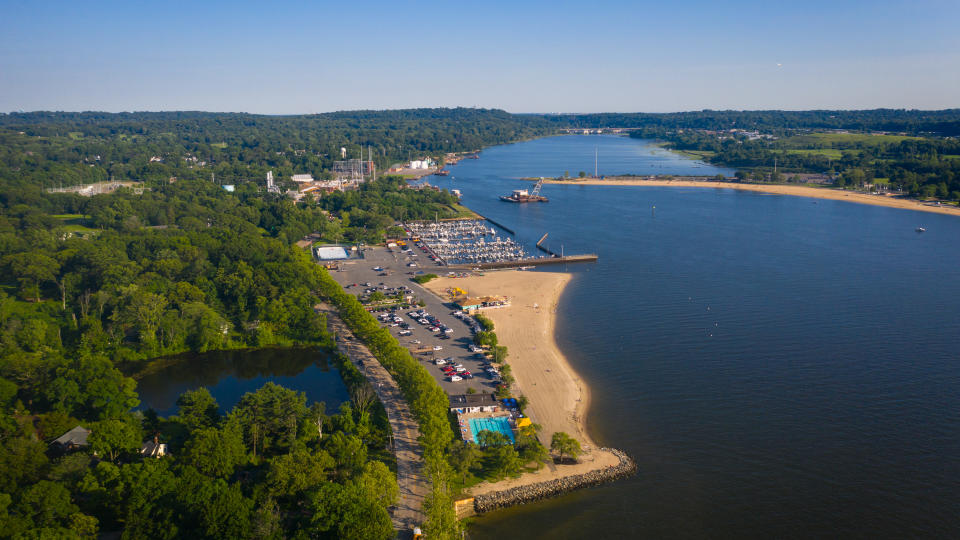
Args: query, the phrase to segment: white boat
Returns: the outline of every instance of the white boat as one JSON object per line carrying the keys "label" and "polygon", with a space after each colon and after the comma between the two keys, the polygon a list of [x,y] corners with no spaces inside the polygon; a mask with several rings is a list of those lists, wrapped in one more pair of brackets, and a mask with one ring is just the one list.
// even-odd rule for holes
{"label": "white boat", "polygon": [[927,230],[923,227],[918,227],[914,230],[919,233],[925,232]]}

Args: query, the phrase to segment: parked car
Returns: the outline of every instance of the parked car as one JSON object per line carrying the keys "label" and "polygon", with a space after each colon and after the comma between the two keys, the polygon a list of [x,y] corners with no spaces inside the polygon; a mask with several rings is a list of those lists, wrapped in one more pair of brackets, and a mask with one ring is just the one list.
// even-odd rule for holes
{"label": "parked car", "polygon": [[463,380],[463,378],[459,376],[455,375],[451,376],[450,375],[449,380],[452,382],[458,382]]}
{"label": "parked car", "polygon": [[438,351],[442,350],[443,347],[438,345],[433,346],[433,348],[434,351]]}

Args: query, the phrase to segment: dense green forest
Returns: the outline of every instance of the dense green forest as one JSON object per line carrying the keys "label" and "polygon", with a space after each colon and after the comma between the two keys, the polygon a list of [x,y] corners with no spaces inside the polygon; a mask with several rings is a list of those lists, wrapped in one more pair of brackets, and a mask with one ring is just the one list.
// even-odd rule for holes
{"label": "dense green forest", "polygon": [[[177,500],[173,493],[221,489],[252,516],[258,511],[261,478],[267,466],[251,447],[240,459],[245,466],[208,486],[182,458],[189,437],[161,430],[176,459],[140,463],[135,457],[141,438],[153,432],[143,418],[128,413],[138,402],[134,381],[122,372],[135,372],[155,357],[178,352],[273,345],[312,344],[330,349],[333,345],[322,317],[313,311],[325,272],[292,242],[311,232],[333,239],[382,239],[392,225],[391,211],[412,219],[451,211],[449,193],[401,189],[399,179],[384,178],[351,193],[331,197],[320,205],[296,205],[286,198],[257,192],[252,184],[231,194],[206,181],[157,182],[141,193],[123,189],[108,195],[45,194],[17,184],[1,186],[0,251],[2,327],[0,331],[0,371],[4,421],[0,428],[0,457],[7,478],[0,490],[0,502],[10,500],[0,516],[19,532],[51,528],[90,537],[92,531],[122,528],[135,538],[151,523],[174,526],[166,537],[236,537],[228,522],[202,524],[206,533],[185,534],[200,525],[189,500]],[[78,482],[94,474],[125,474],[126,466],[164,485],[164,499],[142,503],[167,508],[155,517],[140,507],[92,506]],[[78,424],[102,434],[107,427],[123,435],[126,445],[110,468],[86,452],[62,457],[50,455],[49,442]],[[305,525],[289,516],[318,508],[313,491],[288,499],[288,506],[268,511],[300,529]],[[115,500],[138,500],[132,487],[141,481],[131,477],[109,487]],[[17,505],[18,500],[54,497],[64,503],[63,510]],[[354,498],[336,511],[360,512],[371,501]],[[339,532],[330,536],[364,538],[382,535]],[[322,449],[319,443],[296,454],[298,458]],[[68,464],[72,467],[69,482],[57,471]],[[343,481],[368,482],[361,472]],[[369,439],[369,447],[383,449],[382,440]],[[335,512],[325,519],[341,523]],[[134,513],[142,518],[131,525]]]}
{"label": "dense green forest", "polygon": [[[10,384],[4,381],[0,402],[4,415],[3,450],[0,454],[0,536],[15,538],[95,538],[99,532],[120,531],[125,538],[391,538],[394,533],[387,510],[399,493],[394,474],[382,458],[390,429],[381,406],[353,407],[345,402],[338,414],[328,416],[322,403],[307,404],[304,395],[270,383],[244,397],[225,415],[220,414],[218,405],[205,388],[187,392],[178,399],[179,415],[162,420],[150,411],[134,414],[125,410],[131,402],[112,408],[67,409],[56,407],[43,414],[26,415]],[[46,441],[81,423],[89,429],[88,445],[72,451],[49,450]],[[166,457],[141,457],[142,438],[152,436],[164,441],[170,452]]]}
{"label": "dense green forest", "polygon": [[441,157],[446,152],[468,151],[545,134],[549,126],[541,119],[514,116],[503,111],[478,109],[422,109],[391,111],[362,111],[295,116],[273,116],[227,113],[181,112],[159,113],[68,113],[46,112],[0,114],[0,180],[18,181],[42,187],[106,180],[165,180],[171,177],[185,179],[214,177],[228,185],[250,180],[262,181],[269,169],[281,180],[293,174],[309,173],[318,178],[328,177],[333,161],[341,159],[341,147],[347,150],[347,158],[371,157],[380,169],[400,161],[427,156]]}

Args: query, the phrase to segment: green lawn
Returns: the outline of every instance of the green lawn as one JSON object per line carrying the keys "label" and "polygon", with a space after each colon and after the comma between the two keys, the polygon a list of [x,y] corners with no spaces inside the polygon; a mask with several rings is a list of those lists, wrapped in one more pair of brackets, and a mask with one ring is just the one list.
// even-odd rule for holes
{"label": "green lawn", "polygon": [[210,146],[223,149],[227,147],[227,143],[223,142],[218,142],[220,143],[211,143]]}
{"label": "green lawn", "polygon": [[841,159],[843,151],[836,149],[788,149],[785,153],[792,154],[800,154],[821,155],[833,159]]}
{"label": "green lawn", "polygon": [[690,158],[698,160],[703,160],[713,156],[716,154],[714,151],[698,150],[673,150],[673,151]]}
{"label": "green lawn", "polygon": [[91,228],[76,224],[69,224],[62,227],[66,231],[76,234],[87,235],[98,234],[101,230]]}
{"label": "green lawn", "polygon": [[468,208],[460,204],[454,204],[449,207],[456,213],[455,218],[462,218],[479,219],[480,216]]}
{"label": "green lawn", "polygon": [[849,145],[859,143],[869,146],[884,144],[897,143],[907,140],[918,140],[922,138],[916,137],[893,135],[877,135],[862,133],[830,133],[819,132],[789,137],[781,140],[782,143],[800,149],[814,145]]}
{"label": "green lawn", "polygon": [[78,214],[57,214],[50,217],[61,220],[63,223],[61,227],[62,229],[72,233],[84,235],[95,234],[100,233],[99,229],[87,227],[89,216]]}

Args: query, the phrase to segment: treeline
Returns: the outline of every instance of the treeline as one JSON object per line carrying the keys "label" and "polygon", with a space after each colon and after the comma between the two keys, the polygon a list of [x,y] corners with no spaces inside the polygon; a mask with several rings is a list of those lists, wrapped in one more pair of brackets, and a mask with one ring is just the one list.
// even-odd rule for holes
{"label": "treeline", "polygon": [[835,185],[859,187],[879,183],[886,187],[912,196],[948,200],[960,200],[960,140],[953,138],[875,138],[855,135],[845,138],[843,134],[818,138],[807,135],[767,139],[751,139],[741,134],[655,128],[645,128],[632,133],[630,137],[659,139],[668,142],[673,149],[708,153],[702,159],[714,164],[741,169],[740,177],[756,180],[790,181],[791,173],[822,173],[835,176]]}
{"label": "treeline", "polygon": [[[317,284],[311,260],[289,242],[313,230],[322,230],[328,218],[317,208],[298,208],[286,200],[240,199],[203,182],[179,182],[162,190],[91,197],[47,197],[41,205],[28,205],[9,189],[0,219],[0,305],[0,375],[14,377],[29,394],[53,367],[76,351],[108,357],[118,366],[177,352],[269,345],[330,344],[322,318],[313,313]],[[75,234],[50,212],[84,215],[85,235]]]}
{"label": "treeline", "polygon": [[607,113],[568,115],[535,115],[545,119],[558,128],[577,128],[594,129],[603,127],[726,130],[733,129],[760,130],[768,133],[785,132],[796,129],[817,130],[844,130],[901,132],[913,135],[931,134],[941,136],[960,136],[960,109],[949,109],[932,111],[897,109],[874,109],[870,110],[823,110],[801,111],[768,110],[764,111],[709,110],[669,113]]}
{"label": "treeline", "polygon": [[76,184],[110,179],[121,180],[211,179],[211,174],[227,185],[251,181],[263,182],[267,171],[273,170],[279,184],[293,174],[308,173],[319,179],[327,177],[334,161],[341,159],[341,148],[345,149],[348,158],[370,157],[381,170],[394,163],[426,156],[442,157],[447,152],[469,151],[545,134],[551,127],[540,118],[513,115],[499,110],[458,108],[381,111],[361,111],[295,116],[271,116],[231,113],[180,112],[136,113],[86,113],[40,112],[0,114],[0,180],[17,180],[44,187]]}
{"label": "treeline", "polygon": [[434,379],[386,329],[381,327],[377,321],[354,296],[349,294],[331,277],[324,271],[321,276],[321,293],[337,307],[343,320],[350,328],[369,348],[371,352],[395,379],[420,427],[420,440],[425,461],[424,472],[430,478],[432,490],[423,504],[426,517],[424,529],[427,536],[433,538],[452,538],[458,536],[459,526],[453,509],[453,494],[450,487],[451,469],[446,457],[447,451],[454,439],[454,435],[448,420],[449,402],[447,396]]}
{"label": "treeline", "polygon": [[[160,419],[151,411],[130,413],[125,406],[82,410],[55,405],[52,410],[28,406],[14,396],[9,383],[0,379],[0,408],[2,412],[0,464],[0,535],[9,538],[93,538],[116,531],[123,539],[231,538],[270,539],[293,538],[391,538],[394,533],[387,509],[398,499],[398,488],[392,471],[375,457],[381,456],[390,432],[386,417],[364,400],[361,408],[345,403],[337,414],[327,416],[323,403],[307,404],[304,394],[269,383],[256,392],[246,394],[226,415],[220,414],[218,404],[205,388],[186,392],[178,399],[179,415]],[[90,430],[86,444],[73,449],[49,450],[48,441],[79,425]],[[166,445],[167,456],[142,455],[143,441],[153,439]]]}

